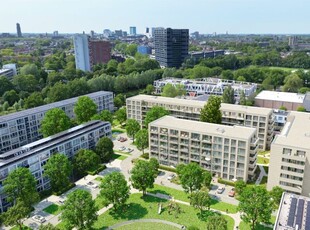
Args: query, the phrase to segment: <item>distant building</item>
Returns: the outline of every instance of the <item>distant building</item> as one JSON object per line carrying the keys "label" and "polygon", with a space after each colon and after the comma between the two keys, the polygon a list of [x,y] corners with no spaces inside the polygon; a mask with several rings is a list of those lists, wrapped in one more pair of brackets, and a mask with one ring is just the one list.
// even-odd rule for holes
{"label": "distant building", "polygon": [[155,28],[155,55],[156,59],[162,67],[173,67],[180,68],[184,60],[188,56],[189,36],[189,29],[176,29],[166,28],[168,29],[160,28]]}
{"label": "distant building", "polygon": [[138,52],[142,54],[151,54],[152,53],[152,49],[148,46],[138,46],[137,51]]}
{"label": "distant building", "polygon": [[126,31],[123,31],[122,33],[122,37],[127,37],[127,35],[128,35]]}
{"label": "distant building", "polygon": [[96,64],[103,63],[107,63],[111,58],[111,46],[110,42],[101,40],[90,40],[90,39],[87,35],[83,34],[78,34],[73,36],[73,38],[75,53],[76,68],[85,71],[91,71],[92,66]]}
{"label": "distant building", "polygon": [[136,27],[132,26],[130,28],[130,35],[136,35],[137,34],[136,31]]}
{"label": "distant building", "polygon": [[21,28],[19,23],[16,23],[17,35],[17,37],[22,37],[22,35]]}
{"label": "distant building", "polygon": [[305,107],[307,111],[310,111],[310,94],[302,94],[286,92],[266,91],[267,90],[260,92],[255,98],[255,106],[262,107],[277,109],[281,108],[279,107],[284,107],[288,110],[294,110],[296,111],[299,106],[301,106]]}
{"label": "distant building", "polygon": [[123,37],[123,31],[121,30],[115,30],[115,36],[118,37]]}
{"label": "distant building", "polygon": [[196,60],[207,58],[214,58],[218,56],[221,56],[225,54],[225,51],[223,50],[215,50],[211,51],[198,51],[190,52],[189,56],[192,58],[194,58]]}
{"label": "distant building", "polygon": [[112,31],[108,29],[104,29],[103,34],[104,37],[107,38],[111,37],[112,35]]}
{"label": "distant building", "polygon": [[17,76],[17,71],[16,64],[5,64],[7,65],[3,65],[2,69],[0,69],[0,76],[4,76],[8,78],[9,80],[13,80],[12,79],[16,74]]}
{"label": "distant building", "polygon": [[58,31],[54,31],[53,33],[53,37],[58,37],[59,35]]}
{"label": "distant building", "polygon": [[149,28],[147,26],[145,32],[147,34],[149,34]]}
{"label": "distant building", "polygon": [[93,38],[94,38],[95,34],[95,33],[92,29],[90,32],[90,37]]}

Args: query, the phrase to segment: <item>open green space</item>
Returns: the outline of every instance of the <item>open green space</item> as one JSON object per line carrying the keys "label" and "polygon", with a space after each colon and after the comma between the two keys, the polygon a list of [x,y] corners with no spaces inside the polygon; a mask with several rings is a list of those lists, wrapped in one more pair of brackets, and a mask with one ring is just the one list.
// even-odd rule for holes
{"label": "open green space", "polygon": [[269,164],[269,160],[271,159],[267,158],[266,158],[259,156],[257,158],[257,163],[260,164]]}
{"label": "open green space", "polygon": [[[167,195],[174,197],[174,199],[183,201],[188,202],[189,202],[188,194],[183,191],[155,184],[153,189],[148,189],[148,192],[156,194],[157,193],[159,193]],[[227,209],[229,213],[237,213],[237,206],[223,202],[213,199],[212,200],[211,208],[222,211],[224,211],[224,213]]]}
{"label": "open green space", "polygon": [[[30,227],[23,225],[22,230],[32,230]],[[20,230],[19,226],[13,226],[15,227],[11,228],[11,230]]]}
{"label": "open green space", "polygon": [[112,133],[119,133],[120,134],[125,132],[125,130],[123,129],[117,128],[113,128],[112,131]]}
{"label": "open green space", "polygon": [[[245,223],[245,222],[242,221],[239,226],[239,229],[242,230],[251,230],[250,225]],[[271,230],[274,228],[267,227],[262,225],[258,225],[255,229],[256,230]]]}
{"label": "open green space", "polygon": [[146,230],[144,229],[151,230],[156,230],[160,229],[169,230],[175,230],[179,228],[173,227],[173,226],[160,223],[153,223],[149,222],[151,223],[134,223],[126,225],[116,228],[118,230]]}
{"label": "open green space", "polygon": [[42,210],[50,214],[56,215],[60,213],[61,212],[60,208],[61,207],[55,204],[52,204],[47,207]]}
{"label": "open green space", "polygon": [[263,177],[260,184],[266,186],[267,184],[268,177],[267,176],[263,176]]}
{"label": "open green space", "polygon": [[112,156],[112,160],[113,159],[123,160],[127,158],[127,156],[123,155],[115,154],[115,152]]}
{"label": "open green space", "polygon": [[116,150],[112,150],[116,153],[120,153],[122,155],[130,156],[130,154],[122,151]]}
{"label": "open green space", "polygon": [[265,171],[267,175],[269,171],[269,166],[263,166],[263,167]]}
{"label": "open green space", "polygon": [[259,150],[258,155],[263,156],[269,154],[270,154],[270,150],[266,151],[260,151]]}

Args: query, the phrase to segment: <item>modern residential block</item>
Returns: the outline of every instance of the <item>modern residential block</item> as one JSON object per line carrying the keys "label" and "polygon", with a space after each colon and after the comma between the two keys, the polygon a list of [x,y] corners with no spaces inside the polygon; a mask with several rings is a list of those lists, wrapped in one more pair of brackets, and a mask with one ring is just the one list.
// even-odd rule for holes
{"label": "modern residential block", "polygon": [[[0,116],[0,155],[7,151],[14,149],[42,138],[42,135],[39,131],[41,121],[44,117],[45,113],[49,110],[55,108],[59,108],[65,111],[66,115],[72,120],[75,116],[74,111],[74,106],[78,99],[77,97],[69,99],[49,104],[26,110],[2,116]],[[98,112],[104,110],[108,110],[112,112],[114,110],[113,99],[113,92],[104,91],[97,92],[85,95],[89,97],[96,103]]]}
{"label": "modern residential block", "polygon": [[[274,135],[274,118],[272,109],[247,106],[221,103],[222,119],[222,124],[229,125],[236,125],[256,128],[259,139],[258,145],[261,150],[269,149]],[[148,110],[149,110],[154,106],[159,106],[163,107],[170,112],[170,115],[184,119],[200,121],[200,112],[206,103],[207,102],[184,99],[172,98],[155,96],[141,95],[137,95],[126,100],[127,114],[127,118],[135,119],[142,125]]]}
{"label": "modern residential block", "polygon": [[269,166],[269,174],[268,178],[267,189],[271,190],[275,186],[279,186],[289,192],[306,196],[309,196],[310,192],[310,166],[309,162],[310,158],[310,116],[308,113],[298,112],[290,112],[287,118],[287,121],[280,134],[275,136],[274,140],[271,145],[270,161]]}
{"label": "modern residential block", "polygon": [[112,134],[111,129],[111,124],[107,122],[97,121],[90,121],[90,122],[83,124],[57,134],[40,140],[10,151],[0,155],[0,212],[6,211],[10,204],[6,199],[6,195],[4,194],[2,184],[11,171],[19,167],[25,167],[29,169],[36,179],[37,183],[37,189],[39,192],[50,188],[49,179],[45,177],[43,173],[44,169],[43,167],[51,156],[56,153],[64,154],[71,160],[78,150],[83,149],[93,149],[100,138],[106,136],[111,138]]}
{"label": "modern residential block", "polygon": [[189,29],[173,29],[169,28],[165,29],[163,28],[155,28],[155,35],[154,39],[155,43],[155,55],[156,59],[162,67],[174,67],[179,68],[185,59],[188,55],[189,37]]}
{"label": "modern residential block", "polygon": [[258,140],[255,129],[246,127],[236,126],[228,126],[188,120],[180,119],[170,116],[165,116],[149,124],[149,145],[150,157],[157,158],[160,164],[175,167],[181,163],[187,164],[191,162],[195,162],[205,169],[210,171],[220,177],[227,180],[242,180],[247,181],[253,176],[256,168],[256,164],[258,145]]}

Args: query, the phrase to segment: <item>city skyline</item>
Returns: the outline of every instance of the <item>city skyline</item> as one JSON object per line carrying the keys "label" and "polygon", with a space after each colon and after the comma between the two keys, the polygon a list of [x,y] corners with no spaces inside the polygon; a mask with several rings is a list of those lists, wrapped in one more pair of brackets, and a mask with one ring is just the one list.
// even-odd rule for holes
{"label": "city skyline", "polygon": [[157,0],[155,5],[151,0],[145,0],[143,4],[137,0],[132,0],[128,1],[122,0],[117,1],[107,0],[106,1],[94,0],[87,2],[80,0],[43,0],[10,0],[10,5],[14,5],[14,14],[9,10],[3,11],[0,16],[1,25],[0,32],[16,33],[16,23],[20,23],[21,27],[22,33],[51,33],[57,29],[60,33],[80,33],[84,32],[89,33],[91,29],[98,33],[102,33],[103,29],[107,28],[112,30],[119,29],[129,31],[129,26],[137,26],[137,34],[144,33],[146,27],[156,27],[187,28],[192,32],[196,31],[209,34],[215,32],[223,35],[227,30],[229,34],[308,34],[307,24],[310,20],[310,15],[306,12],[310,7],[310,2],[305,0],[297,0],[293,2],[288,0],[270,2],[266,0],[256,1],[258,0],[208,0],[204,1],[198,0],[193,0],[189,2],[185,2],[181,4],[175,0],[166,1],[162,0]]}

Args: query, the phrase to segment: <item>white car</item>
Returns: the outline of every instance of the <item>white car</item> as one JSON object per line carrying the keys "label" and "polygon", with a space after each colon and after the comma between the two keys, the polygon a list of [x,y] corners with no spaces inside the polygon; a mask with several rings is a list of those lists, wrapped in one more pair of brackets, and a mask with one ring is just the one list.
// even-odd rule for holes
{"label": "white car", "polygon": [[133,151],[133,150],[134,149],[128,148],[124,151],[128,153],[129,153]]}
{"label": "white car", "polygon": [[166,178],[170,181],[175,177],[175,174],[171,174]]}
{"label": "white car", "polygon": [[47,220],[45,218],[39,215],[34,215],[32,218],[33,220],[40,223],[43,223]]}
{"label": "white car", "polygon": [[218,195],[219,194],[222,194],[224,192],[225,188],[223,187],[219,187],[217,190]]}
{"label": "white car", "polygon": [[121,146],[119,149],[119,151],[123,151],[127,149],[126,148],[125,146]]}
{"label": "white car", "polygon": [[59,201],[57,201],[61,204],[64,204],[65,202],[65,200],[63,199],[59,199]]}
{"label": "white car", "polygon": [[99,187],[97,183],[96,185],[95,182],[91,187],[95,189]]}

